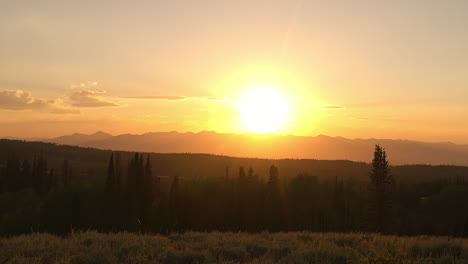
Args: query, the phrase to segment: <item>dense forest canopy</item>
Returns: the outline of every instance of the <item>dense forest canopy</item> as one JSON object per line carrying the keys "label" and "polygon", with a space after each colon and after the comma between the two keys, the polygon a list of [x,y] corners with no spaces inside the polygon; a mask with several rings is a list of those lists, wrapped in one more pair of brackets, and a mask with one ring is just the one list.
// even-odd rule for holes
{"label": "dense forest canopy", "polygon": [[[280,168],[282,177],[293,177],[301,173],[311,174],[321,179],[331,179],[335,177],[351,178],[361,181],[367,181],[372,165],[366,163],[341,160],[285,159],[275,160],[251,158],[236,158],[225,156],[204,154],[180,153],[169,154],[149,153],[154,176],[173,176],[178,175],[182,177],[218,177],[226,174],[226,167],[232,176],[236,176],[239,166],[253,167],[258,175],[264,179],[268,179],[269,169],[272,164]],[[112,151],[92,148],[86,148],[48,143],[0,139],[0,166],[4,166],[9,153],[15,153],[19,159],[32,161],[34,157],[43,154],[51,167],[59,167],[65,158],[77,169],[78,179],[85,178],[89,180],[97,179],[103,181],[107,167],[107,163]],[[460,166],[404,165],[402,166],[392,166],[392,173],[397,181],[408,183],[422,182],[468,176],[468,167]],[[122,160],[129,161],[133,156],[134,152],[118,151]],[[369,149],[369,160],[372,156],[372,149]],[[389,157],[390,163],[393,158]]]}
{"label": "dense forest canopy", "polygon": [[465,180],[468,173],[467,167],[414,165],[408,166],[390,166],[385,151],[377,146],[372,164],[342,161],[296,160],[275,160],[240,158],[201,154],[169,154],[117,152],[44,143],[7,140],[0,140],[0,234],[11,234],[44,231],[62,234],[78,229],[95,229],[101,231],[117,231],[122,230],[163,233],[172,231],[201,230],[247,231],[251,232],[305,230],[325,232],[375,231],[402,234],[432,234],[462,236],[468,236],[468,184]]}

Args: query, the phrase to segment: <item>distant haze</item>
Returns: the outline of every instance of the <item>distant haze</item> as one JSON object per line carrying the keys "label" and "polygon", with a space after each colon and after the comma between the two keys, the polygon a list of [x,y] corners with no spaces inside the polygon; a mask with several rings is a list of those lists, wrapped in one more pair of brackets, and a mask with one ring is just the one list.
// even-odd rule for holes
{"label": "distant haze", "polygon": [[468,165],[468,145],[459,145],[451,143],[432,143],[402,140],[378,139],[350,139],[339,137],[330,137],[322,135],[315,137],[285,136],[277,135],[235,134],[226,134],[211,132],[189,133],[167,132],[156,132],[139,135],[125,134],[115,136],[102,132],[98,132],[90,135],[76,133],[71,135],[47,139],[29,139],[37,141],[51,142],[61,144],[95,148],[128,151],[166,153],[203,153],[242,157],[285,159],[283,158],[302,159],[346,160],[370,162],[372,158],[374,145],[379,143],[386,149],[391,163],[395,165],[412,164],[455,165]]}
{"label": "distant haze", "polygon": [[[467,81],[468,59],[468,1],[402,0],[383,1],[357,0],[352,1],[332,0],[227,0],[120,0],[81,1],[63,0],[2,0],[0,4],[0,136],[33,137],[55,137],[76,132],[87,133],[103,130],[115,134],[157,131],[240,133],[266,131],[282,135],[315,136],[322,134],[352,138],[401,138],[431,142],[446,141],[468,144],[468,96]],[[289,106],[287,111],[280,111],[283,121],[273,130],[260,121],[279,119],[267,110],[265,119],[255,119],[256,130],[244,122],[265,109],[259,104],[254,107],[239,107],[239,102],[258,86],[272,87],[280,93]],[[272,97],[267,94],[261,94],[250,99],[254,104]]]}

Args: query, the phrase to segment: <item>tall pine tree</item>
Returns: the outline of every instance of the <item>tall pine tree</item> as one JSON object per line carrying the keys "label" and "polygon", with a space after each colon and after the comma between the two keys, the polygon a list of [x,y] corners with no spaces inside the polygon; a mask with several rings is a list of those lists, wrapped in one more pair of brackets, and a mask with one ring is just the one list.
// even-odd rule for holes
{"label": "tall pine tree", "polygon": [[119,182],[117,173],[116,169],[116,165],[114,162],[114,154],[112,153],[109,161],[107,173],[106,183],[105,214],[106,214],[105,219],[104,228],[110,231],[114,231],[120,228],[121,219],[120,210],[121,205],[120,202],[120,195],[121,197]]}
{"label": "tall pine tree", "polygon": [[264,205],[264,220],[265,226],[268,230],[273,231],[279,231],[283,228],[285,228],[283,200],[282,198],[278,168],[273,165],[270,168],[270,173],[268,182],[266,188],[265,200]]}
{"label": "tall pine tree", "polygon": [[383,232],[389,232],[391,229],[393,218],[393,211],[392,196],[395,183],[390,171],[389,163],[387,160],[387,156],[385,150],[378,145],[375,146],[374,158],[372,164],[372,171],[370,175],[370,182],[368,192],[368,227],[370,231]]}
{"label": "tall pine tree", "polygon": [[172,227],[179,228],[181,209],[182,209],[180,193],[179,181],[179,177],[175,176],[171,185],[169,194],[169,198],[170,224]]}
{"label": "tall pine tree", "polygon": [[143,192],[141,194],[142,206],[142,210],[140,216],[141,221],[145,230],[148,229],[152,221],[153,204],[154,196],[153,182],[152,171],[152,167],[150,161],[150,157],[148,153],[144,170],[144,176],[142,182],[143,186],[142,187]]}
{"label": "tall pine tree", "polygon": [[41,195],[45,195],[48,192],[49,188],[49,178],[46,159],[44,159],[42,153],[38,158],[34,158],[33,168],[32,173],[32,178],[33,188],[37,193]]}

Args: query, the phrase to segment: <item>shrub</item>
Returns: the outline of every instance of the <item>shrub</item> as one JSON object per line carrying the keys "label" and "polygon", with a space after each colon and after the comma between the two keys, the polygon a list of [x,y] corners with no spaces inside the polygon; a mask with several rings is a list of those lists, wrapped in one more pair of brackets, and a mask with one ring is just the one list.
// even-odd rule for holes
{"label": "shrub", "polygon": [[257,258],[261,257],[267,253],[268,249],[268,248],[262,245],[256,244],[253,242],[251,242],[246,245],[246,250],[249,254],[251,258]]}
{"label": "shrub", "polygon": [[207,263],[208,259],[206,255],[200,252],[188,251],[169,251],[166,256],[164,260],[164,264],[198,264]]}
{"label": "shrub", "polygon": [[218,261],[225,261],[244,262],[247,258],[247,253],[244,248],[234,247],[221,247],[217,246],[219,247],[211,248],[210,251],[214,258]]}

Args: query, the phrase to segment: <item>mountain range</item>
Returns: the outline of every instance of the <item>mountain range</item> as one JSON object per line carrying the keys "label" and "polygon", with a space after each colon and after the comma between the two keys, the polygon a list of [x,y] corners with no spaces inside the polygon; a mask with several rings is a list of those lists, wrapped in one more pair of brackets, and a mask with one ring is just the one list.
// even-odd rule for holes
{"label": "mountain range", "polygon": [[189,132],[185,133],[173,132],[156,132],[137,135],[131,134],[113,135],[100,131],[93,134],[82,134],[78,133],[54,138],[29,139],[29,141],[38,141],[92,148],[127,151],[166,153],[204,153],[240,157],[246,157],[276,159],[307,159],[330,160],[346,160],[366,162],[371,162],[373,155],[374,145],[379,144],[386,149],[389,161],[394,165],[415,164],[448,165],[459,165],[468,166],[468,145],[461,145],[447,142],[437,143],[422,142],[406,140],[380,139],[349,139],[341,137],[331,137],[323,135],[315,136],[271,135],[218,133],[209,131],[195,133]]}

